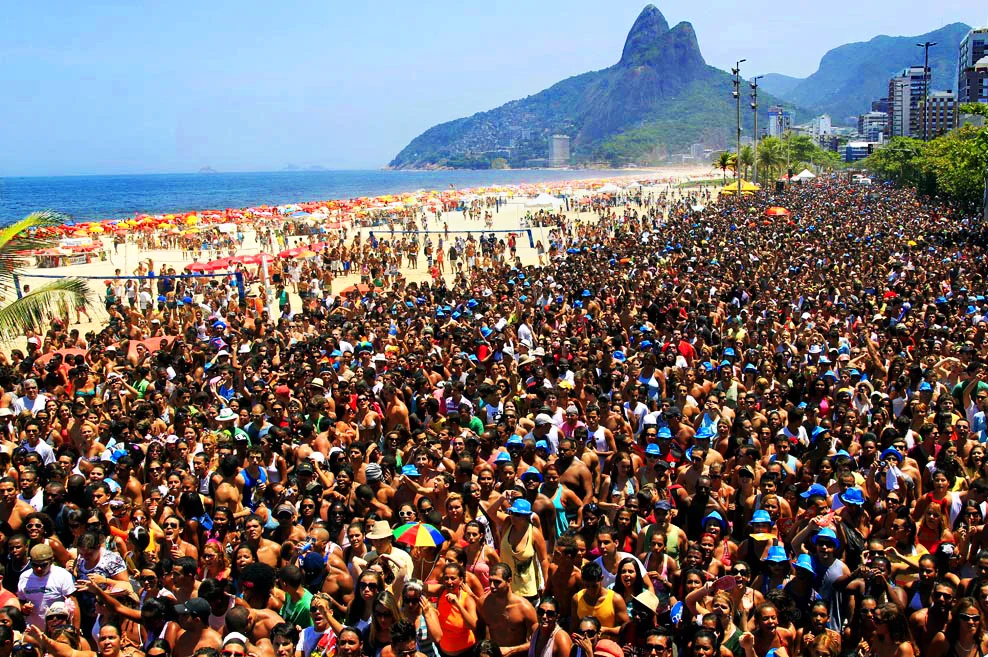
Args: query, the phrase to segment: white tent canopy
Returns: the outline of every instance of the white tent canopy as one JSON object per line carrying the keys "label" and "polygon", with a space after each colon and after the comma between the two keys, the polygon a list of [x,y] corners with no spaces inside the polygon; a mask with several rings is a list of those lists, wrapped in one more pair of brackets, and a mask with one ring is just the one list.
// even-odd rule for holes
{"label": "white tent canopy", "polygon": [[803,171],[796,175],[791,179],[796,180],[807,180],[816,178],[816,175],[811,172],[807,169],[804,169]]}
{"label": "white tent canopy", "polygon": [[562,202],[558,199],[542,191],[536,198],[529,199],[525,202],[525,206],[531,208],[542,207],[540,208],[550,207],[554,208],[562,205]]}
{"label": "white tent canopy", "polygon": [[619,193],[623,191],[620,187],[613,183],[607,183],[601,187],[597,191],[600,193]]}
{"label": "white tent canopy", "polygon": [[625,189],[638,189],[642,187],[642,184],[636,181],[633,181],[626,185]]}

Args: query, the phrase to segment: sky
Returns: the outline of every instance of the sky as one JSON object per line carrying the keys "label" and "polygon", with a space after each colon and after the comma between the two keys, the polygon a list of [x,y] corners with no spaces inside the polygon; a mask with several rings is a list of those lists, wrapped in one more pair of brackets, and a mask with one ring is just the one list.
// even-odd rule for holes
{"label": "sky", "polygon": [[[628,30],[647,2],[576,0],[499,0],[495,2],[392,2],[176,0],[167,3],[99,0],[17,2],[5,0],[0,57],[0,176],[192,172],[208,165],[220,171],[273,171],[289,165],[350,169],[381,168],[414,137],[435,124],[479,112],[537,92],[566,77],[610,66],[618,60]],[[834,0],[825,4],[751,0],[747,2],[670,0],[656,3],[671,26],[683,20],[693,23],[706,62],[725,70],[744,57],[743,75],[777,72],[802,78],[812,73],[829,48],[882,35],[919,35],[955,21],[984,26],[988,13],[983,4],[969,0]]]}

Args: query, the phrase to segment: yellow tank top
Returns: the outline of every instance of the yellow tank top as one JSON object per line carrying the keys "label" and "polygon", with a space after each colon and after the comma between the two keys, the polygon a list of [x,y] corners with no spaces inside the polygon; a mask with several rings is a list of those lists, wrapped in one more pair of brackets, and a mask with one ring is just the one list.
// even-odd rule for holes
{"label": "yellow tank top", "polygon": [[520,596],[528,598],[539,595],[538,581],[541,577],[541,567],[536,558],[531,526],[527,529],[517,551],[513,549],[510,542],[510,531],[505,532],[501,540],[499,553],[503,562],[510,566],[513,574],[511,583],[512,591]]}
{"label": "yellow tank top", "polygon": [[616,616],[614,606],[614,591],[609,589],[603,589],[602,594],[593,606],[584,601],[585,590],[581,590],[577,595],[577,617],[582,618],[586,616],[593,616],[600,622],[602,627],[614,627],[616,624]]}

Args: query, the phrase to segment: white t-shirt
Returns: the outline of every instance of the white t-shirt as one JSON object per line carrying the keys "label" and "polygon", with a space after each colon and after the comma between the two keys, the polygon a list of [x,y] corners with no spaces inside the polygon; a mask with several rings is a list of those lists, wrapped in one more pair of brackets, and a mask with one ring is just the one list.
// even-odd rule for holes
{"label": "white t-shirt", "polygon": [[305,627],[302,632],[295,651],[302,653],[303,657],[309,657],[314,654],[317,657],[331,657],[335,654],[337,641],[335,633],[330,627],[324,632],[318,632],[313,626]]}
{"label": "white t-shirt", "polygon": [[75,592],[76,588],[73,576],[66,570],[56,565],[52,565],[48,574],[38,577],[30,568],[21,574],[18,584],[18,596],[23,600],[33,603],[33,612],[26,620],[29,625],[44,627],[45,613],[53,602],[66,600]]}
{"label": "white t-shirt", "polygon": [[47,465],[55,461],[54,449],[41,439],[36,446],[32,446],[26,441],[20,445],[26,449],[26,450],[36,452],[41,458],[44,465]]}
{"label": "white t-shirt", "polygon": [[26,395],[18,398],[13,402],[12,407],[16,415],[26,410],[30,411],[33,415],[46,407],[48,398],[44,393],[39,393],[32,402]]}

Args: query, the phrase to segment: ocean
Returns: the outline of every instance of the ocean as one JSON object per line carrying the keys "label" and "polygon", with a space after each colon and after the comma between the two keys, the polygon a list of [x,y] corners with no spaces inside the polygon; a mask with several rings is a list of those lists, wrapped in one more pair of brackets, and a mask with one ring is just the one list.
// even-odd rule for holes
{"label": "ocean", "polygon": [[37,210],[50,209],[65,213],[77,221],[129,218],[136,213],[157,214],[232,207],[242,207],[382,195],[427,189],[465,188],[492,185],[543,182],[635,175],[634,170],[546,170],[410,171],[362,170],[358,171],[294,171],[272,172],[38,177],[0,177],[0,224],[7,224]]}

